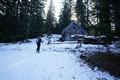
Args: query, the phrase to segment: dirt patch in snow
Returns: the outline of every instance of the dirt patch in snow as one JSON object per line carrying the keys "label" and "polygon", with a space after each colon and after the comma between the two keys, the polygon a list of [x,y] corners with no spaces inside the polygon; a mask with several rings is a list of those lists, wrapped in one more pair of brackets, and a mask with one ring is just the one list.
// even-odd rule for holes
{"label": "dirt patch in snow", "polygon": [[120,54],[114,54],[99,52],[99,53],[92,55],[88,55],[90,56],[86,55],[88,56],[81,54],[81,56],[80,57],[86,61],[92,68],[97,67],[102,70],[108,71],[110,74],[116,77],[120,77]]}

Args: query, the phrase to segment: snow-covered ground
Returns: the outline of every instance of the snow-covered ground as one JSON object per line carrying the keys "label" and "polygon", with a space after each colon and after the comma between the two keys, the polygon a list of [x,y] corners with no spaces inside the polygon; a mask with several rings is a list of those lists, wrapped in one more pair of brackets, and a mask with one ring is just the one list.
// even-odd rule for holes
{"label": "snow-covered ground", "polygon": [[[55,34],[52,38],[52,44],[46,44],[47,42],[47,38],[45,37],[42,38],[43,42],[44,42],[41,47],[40,53],[36,53],[36,46],[35,39],[29,39],[33,42],[27,43],[23,43],[19,44],[19,42],[15,44],[0,44],[0,80],[115,80],[115,77],[111,76],[109,73],[100,71],[95,68],[93,71],[92,69],[88,67],[88,65],[83,62],[79,59],[77,57],[71,50],[75,49],[76,45],[75,43],[69,43],[71,44],[67,43],[69,42],[61,43],[55,41],[60,37],[56,35]],[[120,80],[120,79],[116,79],[116,80]]]}
{"label": "snow-covered ground", "polygon": [[[105,52],[110,51],[110,54],[116,54],[120,55],[120,48],[118,46],[117,48],[115,44],[105,45],[107,46],[103,45],[99,45],[89,44],[82,44],[80,47],[75,49],[75,51],[83,52],[84,53],[89,55],[90,53],[90,55],[95,53],[96,54],[99,52]],[[80,54],[81,53],[77,54],[80,55]]]}

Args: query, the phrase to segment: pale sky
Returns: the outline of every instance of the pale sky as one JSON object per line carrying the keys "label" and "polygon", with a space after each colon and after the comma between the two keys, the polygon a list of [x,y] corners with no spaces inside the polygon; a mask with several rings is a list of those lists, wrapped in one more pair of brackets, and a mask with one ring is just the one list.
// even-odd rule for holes
{"label": "pale sky", "polygon": [[[62,6],[62,1],[64,0],[53,0],[53,2],[55,13],[54,11],[55,16],[57,19],[58,21],[59,14],[61,10]],[[51,0],[47,0],[46,6],[45,8],[45,12],[46,14],[49,8],[50,2],[50,1]]]}
{"label": "pale sky", "polygon": [[[53,0],[53,4],[55,12],[54,11],[55,17],[57,18],[57,22],[58,21],[61,9],[62,9],[63,6],[62,2],[65,0]],[[46,15],[47,13],[47,12],[49,8],[50,4],[50,0],[47,0],[45,10]],[[74,9],[72,10],[73,12],[73,14],[71,19],[73,20],[77,20],[77,18],[75,16]],[[76,0],[73,0],[73,2],[76,2]],[[74,4],[75,6],[75,3]]]}

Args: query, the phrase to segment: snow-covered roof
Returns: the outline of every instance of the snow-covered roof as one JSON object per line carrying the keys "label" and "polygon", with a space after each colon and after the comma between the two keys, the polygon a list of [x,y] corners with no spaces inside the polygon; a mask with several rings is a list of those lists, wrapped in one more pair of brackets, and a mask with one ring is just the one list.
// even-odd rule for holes
{"label": "snow-covered roof", "polygon": [[97,36],[85,36],[85,38],[94,38],[92,39],[96,38],[100,38]]}

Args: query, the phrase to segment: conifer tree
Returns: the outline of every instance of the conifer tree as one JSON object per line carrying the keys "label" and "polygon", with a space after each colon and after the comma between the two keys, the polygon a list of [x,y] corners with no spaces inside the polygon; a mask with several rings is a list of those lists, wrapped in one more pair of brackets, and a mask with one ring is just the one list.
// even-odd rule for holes
{"label": "conifer tree", "polygon": [[1,40],[0,41],[4,41],[6,42],[22,40],[28,38],[35,37],[41,35],[44,31],[45,30],[44,25],[45,24],[44,15],[45,0],[1,0],[0,3],[0,36]]}
{"label": "conifer tree", "polygon": [[63,7],[60,14],[59,23],[59,33],[61,33],[63,29],[67,26],[68,26],[68,25],[71,21],[71,16],[72,4],[72,0],[65,0],[63,3]]}
{"label": "conifer tree", "polygon": [[30,24],[30,36],[33,37],[41,35],[45,30],[45,25],[44,27],[45,23],[44,16],[44,12],[45,2],[44,4],[45,0],[31,0],[30,14],[30,22],[29,20]]}
{"label": "conifer tree", "polygon": [[78,18],[78,22],[83,26],[87,25],[86,24],[86,18],[85,20],[86,16],[86,8],[83,2],[83,0],[77,0],[76,3],[76,10],[77,16],[76,17]]}
{"label": "conifer tree", "polygon": [[50,3],[49,10],[48,10],[46,22],[47,32],[48,35],[52,34],[53,29],[55,26],[55,24],[53,23],[55,23],[54,10],[53,0],[51,0]]}

